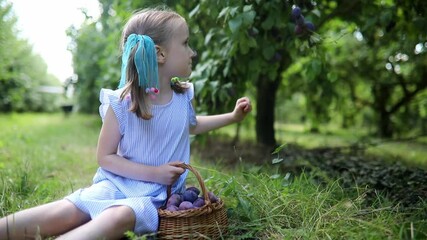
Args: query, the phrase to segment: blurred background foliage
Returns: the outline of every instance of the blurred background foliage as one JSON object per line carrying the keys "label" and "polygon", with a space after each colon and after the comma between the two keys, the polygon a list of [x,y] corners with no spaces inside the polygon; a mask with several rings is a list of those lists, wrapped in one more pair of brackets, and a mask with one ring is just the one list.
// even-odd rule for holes
{"label": "blurred background foliage", "polygon": [[37,54],[33,53],[32,47],[27,40],[19,38],[16,26],[16,17],[12,11],[11,4],[4,0],[0,0],[0,112],[15,112],[34,111],[38,112],[53,111],[58,107],[54,100],[56,96],[38,91],[41,86],[53,86],[51,85],[62,86],[55,76],[48,74],[47,70],[47,66],[44,60]]}
{"label": "blurred background foliage", "polygon": [[[254,128],[257,143],[269,146],[276,146],[276,127],[278,123],[305,123],[310,132],[317,132],[322,124],[333,124],[342,128],[359,128],[368,129],[369,134],[386,138],[425,135],[427,131],[427,50],[427,2],[423,0],[404,1],[400,0],[357,0],[351,1],[331,0],[247,0],[243,1],[219,0],[205,0],[195,1],[175,0],[153,1],[144,0],[136,1],[100,0],[101,15],[97,20],[83,11],[87,19],[82,26],[72,26],[66,31],[72,40],[68,48],[73,54],[74,71],[77,77],[75,101],[79,111],[86,113],[97,113],[99,104],[98,97],[100,88],[117,88],[120,74],[120,35],[126,20],[138,9],[160,5],[165,5],[179,13],[187,19],[191,30],[190,41],[198,56],[191,79],[195,86],[197,112],[209,114],[230,111],[238,97],[246,94],[252,98],[254,105],[254,118],[245,122],[246,127]],[[38,56],[31,54],[31,47],[23,40],[17,38],[14,28],[15,18],[5,0],[0,0],[0,31],[1,35],[0,50],[0,111],[41,111],[54,109],[47,96],[39,94],[33,90],[36,85],[53,84],[52,77],[46,74],[46,67]],[[314,22],[315,32],[298,37],[294,32],[295,24],[291,17],[292,5],[299,5],[306,20]],[[240,125],[236,131],[236,139],[239,133]]]}

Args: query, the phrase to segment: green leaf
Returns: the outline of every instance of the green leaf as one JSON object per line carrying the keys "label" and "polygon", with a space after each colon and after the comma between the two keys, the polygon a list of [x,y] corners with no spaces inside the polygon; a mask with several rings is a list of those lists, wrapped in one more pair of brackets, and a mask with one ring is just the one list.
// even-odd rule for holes
{"label": "green leaf", "polygon": [[253,38],[249,38],[251,39],[248,39],[247,43],[250,48],[256,48],[258,45],[255,39]]}
{"label": "green leaf", "polygon": [[271,45],[270,46],[266,46],[263,50],[262,53],[264,57],[266,60],[270,60],[273,56],[275,52],[275,47]]}
{"label": "green leaf", "polygon": [[238,196],[239,204],[246,213],[250,213],[251,210],[249,202],[240,196]]}
{"label": "green leaf", "polygon": [[220,19],[218,18],[224,17],[227,13],[228,15],[229,9],[229,7],[226,7],[222,9],[217,18]]}
{"label": "green leaf", "polygon": [[266,30],[267,30],[271,29],[275,22],[275,20],[273,16],[271,15],[269,15],[265,21],[261,24],[261,27]]}
{"label": "green leaf", "polygon": [[291,174],[289,172],[287,173],[286,174],[282,180],[282,186],[286,187],[287,186],[290,184],[290,178]]}
{"label": "green leaf", "polygon": [[310,69],[313,71],[314,76],[316,76],[320,74],[322,69],[322,64],[319,60],[315,59],[311,61]]}
{"label": "green leaf", "polygon": [[282,162],[283,160],[283,158],[275,158],[272,160],[272,164],[276,164]]}
{"label": "green leaf", "polygon": [[321,16],[321,12],[317,9],[313,9],[315,10],[312,10],[313,15],[314,15],[320,18]]}
{"label": "green leaf", "polygon": [[272,154],[276,154],[280,152],[287,144],[288,143],[285,143],[276,148]]}
{"label": "green leaf", "polygon": [[189,13],[189,17],[192,18],[199,12],[200,8],[200,4],[196,4],[198,5]]}
{"label": "green leaf", "polygon": [[210,31],[206,34],[204,44],[207,45],[208,45],[211,39],[215,34],[215,29],[213,28],[214,29],[210,29]]}
{"label": "green leaf", "polygon": [[286,172],[285,178],[284,176],[283,180],[288,181],[291,175],[289,172],[287,174]]}
{"label": "green leaf", "polygon": [[253,6],[251,5],[245,5],[243,8],[243,12],[247,12],[252,10]]}
{"label": "green leaf", "polygon": [[269,177],[272,179],[278,179],[280,176],[280,174],[274,174]]}
{"label": "green leaf", "polygon": [[254,20],[256,15],[255,11],[248,11],[250,12],[245,12],[241,15],[243,15],[243,21],[244,25],[248,26],[252,24]]}
{"label": "green leaf", "polygon": [[235,16],[235,15],[238,11],[239,7],[234,7],[232,8],[231,8],[229,13],[230,13],[231,16]]}
{"label": "green leaf", "polygon": [[206,85],[207,79],[205,78],[201,79],[200,79],[195,82],[194,83],[194,87],[197,92],[201,91]]}
{"label": "green leaf", "polygon": [[239,15],[238,16],[230,20],[228,24],[232,33],[233,33],[237,32],[240,27],[242,24],[242,17],[243,16]]}
{"label": "green leaf", "polygon": [[208,83],[210,84],[211,88],[216,89],[218,88],[219,83],[216,79],[216,81],[212,81]]}
{"label": "green leaf", "polygon": [[241,49],[239,49],[242,54],[245,55],[249,52],[249,47],[246,41],[243,41],[239,42],[239,48]]}

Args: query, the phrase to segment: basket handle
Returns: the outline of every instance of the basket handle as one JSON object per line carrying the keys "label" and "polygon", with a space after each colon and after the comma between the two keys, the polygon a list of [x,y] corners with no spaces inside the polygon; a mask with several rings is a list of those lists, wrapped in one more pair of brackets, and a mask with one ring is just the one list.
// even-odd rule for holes
{"label": "basket handle", "polygon": [[[179,163],[175,165],[173,166],[175,166],[190,170],[196,177],[200,186],[204,200],[206,205],[211,205],[210,198],[209,200],[208,192],[205,185],[203,180],[199,172],[194,168],[191,165],[183,163]],[[171,194],[171,190],[172,186],[168,184],[167,189],[167,200],[170,198]]]}

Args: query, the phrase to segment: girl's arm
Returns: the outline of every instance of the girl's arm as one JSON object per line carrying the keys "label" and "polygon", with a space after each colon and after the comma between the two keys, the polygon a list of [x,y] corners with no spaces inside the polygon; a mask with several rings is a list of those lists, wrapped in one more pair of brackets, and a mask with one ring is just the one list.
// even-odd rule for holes
{"label": "girl's arm", "polygon": [[230,124],[242,121],[246,116],[252,109],[250,101],[246,96],[237,100],[233,112],[223,114],[207,116],[197,116],[197,125],[189,130],[191,134],[199,134],[207,132],[212,130],[217,129]]}
{"label": "girl's arm", "polygon": [[121,137],[118,121],[111,107],[109,107],[104,120],[99,137],[97,152],[97,160],[100,167],[113,173],[127,178],[158,183],[166,185],[172,185],[185,170],[183,168],[174,166],[177,162],[173,162],[159,166],[152,166],[136,163],[128,160],[118,155],[117,154],[117,150]]}

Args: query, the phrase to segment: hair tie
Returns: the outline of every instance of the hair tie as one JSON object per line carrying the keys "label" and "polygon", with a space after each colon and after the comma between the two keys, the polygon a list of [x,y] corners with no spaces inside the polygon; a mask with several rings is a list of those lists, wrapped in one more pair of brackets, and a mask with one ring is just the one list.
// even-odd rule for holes
{"label": "hair tie", "polygon": [[[138,44],[138,46],[135,52],[134,61],[135,66],[138,74],[138,82],[139,86],[150,90],[150,91],[146,93],[153,93],[157,95],[159,92],[158,68],[156,51],[154,42],[149,36],[145,35],[130,34],[127,39],[124,48],[122,57],[122,61],[121,76],[119,87],[120,88],[124,87],[126,80],[126,76],[127,66],[130,54],[133,48]],[[152,91],[152,89],[156,89]]]}
{"label": "hair tie", "polygon": [[178,77],[175,77],[171,78],[171,84],[172,86],[175,85],[180,82],[179,78]]}
{"label": "hair tie", "polygon": [[155,99],[157,97],[155,96],[159,94],[159,90],[157,88],[153,87],[150,88],[146,88],[145,91],[148,95],[149,93],[149,95],[151,99]]}

